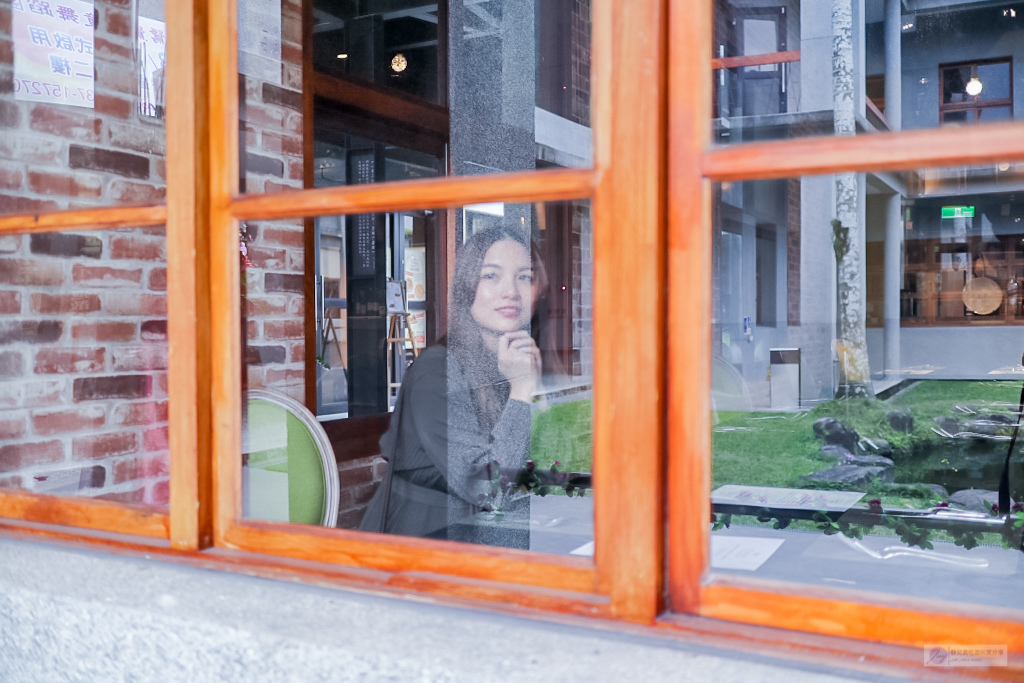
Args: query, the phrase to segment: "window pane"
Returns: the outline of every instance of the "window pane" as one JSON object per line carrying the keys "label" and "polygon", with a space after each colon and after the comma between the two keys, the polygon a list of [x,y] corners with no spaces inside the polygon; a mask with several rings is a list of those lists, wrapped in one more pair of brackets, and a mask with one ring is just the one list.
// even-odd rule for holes
{"label": "window pane", "polygon": [[19,1],[0,3],[0,13],[9,18],[0,29],[0,166],[0,215],[100,206],[157,203],[163,201],[165,184],[164,73],[166,38],[163,0],[140,0],[135,15],[123,1],[108,0],[55,2]]}
{"label": "window pane", "polygon": [[984,122],[998,119],[983,107],[999,104],[1003,119],[1012,118],[1019,105],[1011,83],[1021,65],[1024,31],[1013,9],[988,3],[922,8],[887,2],[849,3],[803,3],[798,0],[779,0],[773,3],[752,3],[745,0],[727,0],[715,3],[714,55],[713,124],[715,142],[721,144],[796,137],[935,127],[946,122]]}
{"label": "window pane", "polygon": [[[550,166],[591,166],[592,160],[590,121],[590,3],[565,0],[485,0],[481,2],[343,2],[312,0],[313,27],[303,34],[300,2],[277,4],[259,0],[239,0],[241,126],[244,131],[243,190],[250,192],[273,192],[281,189],[526,170]],[[311,36],[312,72],[303,74],[303,35]]]}
{"label": "window pane", "polygon": [[[243,419],[243,516],[379,532],[387,508],[385,532],[558,553],[592,554],[591,440],[592,340],[591,216],[588,200],[531,204],[483,204],[447,209],[320,217],[294,222],[247,222],[243,229],[247,399]],[[316,254],[301,253],[306,229],[313,234]]]}
{"label": "window pane", "polygon": [[[1024,497],[1024,462],[1016,451],[1009,459],[1007,501],[1000,504],[1000,487],[1024,381],[1020,327],[1024,319],[1024,201],[1019,192],[1024,166],[1006,163],[989,166],[926,169],[902,174],[846,174],[723,184],[715,187],[713,350],[713,527],[711,561],[714,572],[1018,608],[1024,603],[1011,589],[1021,581],[1021,528],[1014,528]],[[763,296],[766,280],[775,282],[775,300]],[[766,233],[775,235],[774,251],[767,248]]]}
{"label": "window pane", "polygon": [[161,508],[167,507],[169,474],[167,372],[166,251],[163,227],[0,236],[0,486],[53,495],[84,496]]}

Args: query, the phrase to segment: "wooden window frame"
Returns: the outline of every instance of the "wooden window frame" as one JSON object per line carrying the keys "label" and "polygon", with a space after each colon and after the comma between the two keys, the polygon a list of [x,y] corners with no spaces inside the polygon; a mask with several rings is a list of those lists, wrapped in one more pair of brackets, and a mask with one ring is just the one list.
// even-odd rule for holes
{"label": "wooden window frame", "polygon": [[[659,381],[636,384],[637,376],[662,377],[664,350],[664,207],[664,155],[648,153],[660,147],[664,132],[664,2],[656,0],[623,3],[595,0],[592,11],[592,96],[595,160],[593,168],[540,170],[475,177],[449,177],[355,186],[299,190],[267,195],[239,194],[236,2],[210,2],[207,18],[208,34],[232,38],[210,43],[208,56],[209,184],[210,209],[208,306],[220,308],[221,314],[210,320],[212,459],[212,545],[216,547],[388,572],[392,582],[427,585],[422,576],[453,576],[466,592],[482,591],[476,580],[521,587],[531,594],[526,602],[537,605],[551,601],[551,591],[575,596],[565,608],[650,623],[662,608],[663,556],[661,484],[664,394]],[[595,559],[566,557],[352,531],[240,520],[241,369],[236,357],[240,347],[238,221],[450,207],[483,202],[531,202],[583,199],[592,201],[594,216],[595,357],[594,361]],[[626,552],[614,542],[618,538],[632,539]],[[630,77],[644,69],[652,79]]]}
{"label": "wooden window frame", "polygon": [[[169,42],[168,87],[195,97],[173,97],[167,111],[167,206],[125,207],[0,218],[0,234],[167,224],[171,355],[171,497],[169,515],[109,503],[0,492],[1,528],[121,548],[154,548],[163,556],[264,575],[299,576],[316,582],[354,582],[400,592],[435,593],[654,625],[667,634],[727,633],[738,641],[756,641],[741,623],[913,646],[949,638],[1008,644],[1012,657],[1024,653],[1021,613],[805,586],[709,576],[711,432],[710,425],[711,183],[851,171],[905,170],[927,166],[1024,160],[1024,136],[1018,123],[711,147],[712,7],[710,0],[593,0],[594,167],[305,190],[269,195],[239,195],[236,6],[234,0],[189,0],[167,15]],[[449,206],[488,201],[582,200],[593,201],[595,312],[594,424],[596,554],[593,561],[445,542],[239,520],[241,411],[238,221]],[[815,651],[869,652],[870,646],[841,641]],[[788,637],[775,635],[757,642],[786,643]],[[870,656],[878,663],[894,661],[884,653]]]}
{"label": "wooden window frame", "polygon": [[738,577],[711,575],[709,565],[711,460],[710,386],[712,274],[711,182],[734,182],[853,171],[866,172],[910,170],[928,167],[1024,160],[1024,137],[1021,123],[997,123],[977,126],[802,139],[712,147],[707,111],[711,111],[713,3],[702,0],[669,3],[668,133],[668,325],[673,331],[673,344],[668,355],[667,483],[668,587],[670,609],[678,615],[664,619],[669,628],[686,628],[688,615],[915,647],[950,640],[1006,644],[1012,657],[1024,655],[1024,614],[1020,611]]}
{"label": "wooden window frame", "polygon": [[[964,111],[969,117],[962,123],[978,123],[985,109],[1009,107],[1010,111],[1010,118],[1013,119],[1013,57],[1007,57],[988,59],[971,60],[960,62],[939,64],[939,121],[940,125],[944,124],[943,116],[948,113]],[[977,67],[991,64],[1006,64],[1008,68],[1009,94],[1007,98],[960,103],[943,103],[945,80],[945,70],[949,68],[964,67],[972,67],[972,73],[976,73]]]}

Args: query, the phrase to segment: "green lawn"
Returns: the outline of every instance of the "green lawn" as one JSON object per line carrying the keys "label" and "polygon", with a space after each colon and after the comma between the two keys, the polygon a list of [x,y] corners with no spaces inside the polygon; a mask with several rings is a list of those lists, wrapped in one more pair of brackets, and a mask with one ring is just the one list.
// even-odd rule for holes
{"label": "green lawn", "polygon": [[[803,487],[799,477],[834,465],[836,460],[820,453],[822,442],[814,438],[812,425],[819,418],[832,416],[864,437],[879,437],[890,442],[897,465],[897,480],[901,465],[922,459],[929,447],[947,441],[932,431],[934,417],[956,415],[962,418],[968,417],[955,409],[957,405],[966,406],[980,413],[1015,410],[1020,393],[1020,383],[1000,381],[950,381],[924,380],[889,401],[850,399],[829,401],[808,412],[793,414],[749,413],[719,413],[713,436],[713,485],[738,484],[789,487]],[[921,507],[939,501],[928,490],[917,487],[876,485],[868,492],[892,506]],[[889,425],[886,414],[897,407],[909,411],[914,419],[914,428],[911,434],[896,433]]]}
{"label": "green lawn", "polygon": [[532,456],[541,468],[550,467],[556,460],[561,462],[560,471],[592,472],[592,401],[588,399],[555,404],[534,414],[532,422]]}

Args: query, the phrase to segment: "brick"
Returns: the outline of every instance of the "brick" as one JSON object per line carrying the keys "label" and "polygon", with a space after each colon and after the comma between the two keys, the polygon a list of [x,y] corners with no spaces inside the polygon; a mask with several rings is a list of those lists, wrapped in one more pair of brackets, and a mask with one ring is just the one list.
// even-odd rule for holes
{"label": "brick", "polygon": [[304,306],[305,298],[293,298],[288,305],[288,314],[299,317],[304,316]]}
{"label": "brick", "polygon": [[365,514],[365,508],[357,508],[357,509],[340,512],[338,518],[337,527],[344,529],[358,529],[362,519]]}
{"label": "brick", "polygon": [[270,83],[263,83],[262,88],[262,99],[264,103],[289,108],[301,113],[303,107],[303,96],[301,92],[286,89]]}
{"label": "brick", "polygon": [[289,351],[289,362],[305,362],[305,343],[299,343],[297,344],[291,344]]}
{"label": "brick", "polygon": [[22,477],[18,476],[14,476],[0,479],[0,488],[7,489],[18,490],[24,488],[24,483]]}
{"label": "brick", "polygon": [[247,340],[252,341],[257,339],[260,337],[259,330],[257,322],[249,319],[246,323],[246,336]]}
{"label": "brick", "polygon": [[145,497],[145,488],[141,487],[130,491],[108,493],[97,496],[96,499],[125,504],[143,504]]}
{"label": "brick", "polygon": [[62,442],[54,440],[50,441],[0,446],[0,472],[6,472],[19,469],[28,466],[40,465],[58,462],[62,460],[64,454]]}
{"label": "brick", "polygon": [[19,314],[21,311],[21,297],[20,293],[13,291],[2,291],[0,294],[0,314]]}
{"label": "brick", "polygon": [[373,468],[371,464],[361,464],[353,467],[344,467],[339,469],[339,481],[342,489],[359,486],[373,482]]}
{"label": "brick", "polygon": [[114,350],[112,354],[112,369],[116,371],[132,371],[163,370],[168,368],[167,346],[163,344],[149,344],[151,345],[136,346]]}
{"label": "brick", "polygon": [[283,192],[297,189],[301,189],[302,185],[301,179],[299,180],[281,183],[275,182],[268,179],[264,184],[264,191],[267,193]]}
{"label": "brick", "polygon": [[304,167],[302,161],[289,160],[288,165],[288,173],[287,177],[298,180],[304,179]]}
{"label": "brick", "polygon": [[104,434],[84,436],[73,439],[72,446],[72,454],[74,459],[96,459],[137,452],[138,448],[138,435],[133,432],[116,432]]}
{"label": "brick", "polygon": [[258,129],[281,130],[284,124],[285,112],[278,109],[257,104],[255,105],[245,105],[244,111],[240,112],[240,120],[247,123],[251,124]]}
{"label": "brick", "polygon": [[0,189],[11,190],[17,190],[21,188],[23,179],[23,175],[21,171],[17,169],[0,168]]}
{"label": "brick", "polygon": [[[302,51],[300,46],[283,43],[281,46],[281,59],[283,62],[295,64],[301,64],[302,60]],[[289,93],[294,91],[285,91]],[[298,93],[301,97],[301,93]]]}
{"label": "brick", "polygon": [[20,106],[14,102],[6,100],[0,102],[0,126],[5,127],[14,128],[20,125],[22,116]]}
{"label": "brick", "polygon": [[303,293],[304,289],[304,275],[294,274],[266,273],[264,277],[264,290],[267,292],[284,292]]}
{"label": "brick", "polygon": [[129,341],[136,339],[136,325],[132,322],[101,322],[99,323],[76,323],[72,329],[72,339],[76,341],[89,341],[106,342]]}
{"label": "brick", "polygon": [[165,480],[156,482],[149,487],[147,495],[147,502],[153,506],[167,507],[169,503],[169,480]]}
{"label": "brick", "polygon": [[169,437],[169,430],[166,426],[148,429],[144,433],[144,447],[147,452],[158,451],[163,451],[168,449]]}
{"label": "brick", "polygon": [[115,485],[131,480],[164,477],[169,476],[169,459],[164,455],[149,456],[130,458],[115,463],[113,469]]}
{"label": "brick", "polygon": [[[0,64],[13,64],[14,58],[14,42],[8,38],[0,40]],[[6,31],[0,30],[0,33],[6,33]]]}
{"label": "brick", "polygon": [[18,418],[4,419],[0,418],[0,442],[21,438],[26,433],[26,420],[23,418]]}
{"label": "brick", "polygon": [[27,286],[50,286],[63,284],[64,274],[62,264],[43,262],[34,260],[0,259],[0,283],[5,284]]}
{"label": "brick", "polygon": [[287,306],[285,301],[277,298],[273,299],[265,299],[253,297],[248,297],[243,303],[245,311],[247,316],[278,316],[288,314]]}
{"label": "brick", "polygon": [[278,244],[288,247],[298,247],[300,248],[304,246],[304,232],[301,228],[295,229],[282,229],[268,228],[263,231],[263,239],[272,244]]}
{"label": "brick", "polygon": [[63,383],[58,380],[45,380],[47,381],[30,382],[25,385],[21,400],[23,407],[28,408],[50,407],[55,406],[63,401]]}
{"label": "brick", "polygon": [[290,320],[288,321],[267,321],[264,325],[264,335],[267,340],[294,339],[300,339],[305,337],[305,326],[304,321],[298,320]]}
{"label": "brick", "polygon": [[283,177],[284,169],[284,165],[283,161],[276,159],[251,153],[246,153],[244,172],[255,174],[270,175],[278,177]]}
{"label": "brick", "polygon": [[77,285],[88,285],[94,287],[122,287],[142,284],[142,268],[129,269],[117,268],[106,266],[89,266],[81,264],[74,264],[72,271],[72,280]]}
{"label": "brick", "polygon": [[94,294],[62,294],[58,295],[42,294],[33,294],[31,298],[31,307],[33,312],[41,314],[57,314],[61,315],[89,313],[99,311],[101,307],[99,296]]}
{"label": "brick", "polygon": [[104,296],[104,310],[111,315],[150,316],[166,316],[166,296],[161,294],[140,294],[132,292],[112,292]]}
{"label": "brick", "polygon": [[96,89],[102,91],[111,91],[118,94],[133,96],[137,94],[138,90],[137,72],[129,62],[114,60],[109,60],[97,58],[94,62],[95,82]]}
{"label": "brick", "polygon": [[132,101],[118,97],[97,93],[94,98],[94,109],[97,113],[106,117],[124,119],[130,118],[134,110]]}
{"label": "brick", "polygon": [[166,181],[166,162],[163,158],[154,160],[154,166],[155,172],[158,178],[162,181]]}
{"label": "brick", "polygon": [[110,254],[113,259],[124,259],[158,261],[166,262],[166,239],[146,239],[130,237],[117,237],[110,240]]}
{"label": "brick", "polygon": [[271,153],[297,157],[303,157],[303,143],[301,138],[292,136],[286,136],[267,131],[262,134],[262,149]]}
{"label": "brick", "polygon": [[41,234],[32,234],[30,238],[30,251],[35,254],[63,257],[76,257],[99,258],[103,252],[103,247],[101,239],[94,235],[84,235],[61,233],[45,233]]}
{"label": "brick", "polygon": [[105,349],[101,348],[93,349],[51,349],[47,348],[36,352],[33,371],[37,374],[84,373],[102,372],[105,366]]}
{"label": "brick", "polygon": [[268,369],[266,373],[266,384],[268,387],[276,385],[283,385],[288,386],[299,385],[303,383],[305,379],[305,371],[302,369]]}
{"label": "brick", "polygon": [[115,180],[109,185],[108,198],[111,202],[122,204],[153,204],[165,200],[166,190],[165,186],[159,186]]}
{"label": "brick", "polygon": [[24,164],[54,165],[64,166],[66,156],[64,140],[50,140],[34,135],[32,136],[6,136],[13,139],[5,140],[0,136],[0,158],[15,159]]}
{"label": "brick", "polygon": [[246,357],[248,365],[265,365],[281,363],[285,362],[286,352],[285,346],[248,346],[246,349]]}
{"label": "brick", "polygon": [[43,474],[39,474],[32,477],[36,483],[34,490],[43,493],[71,495],[79,491],[92,488],[102,488],[106,481],[106,471],[103,466],[97,465],[96,466],[59,470],[50,470]]}
{"label": "brick", "polygon": [[152,378],[145,375],[121,375],[119,376],[92,377],[76,378],[73,384],[73,395],[75,401],[100,400],[114,398],[136,399],[149,397],[152,392]]}
{"label": "brick", "polygon": [[[95,37],[94,42],[94,56],[102,58],[109,58],[113,61],[122,60],[129,60],[133,59],[132,47],[128,46],[109,40],[99,37]],[[97,96],[97,104],[99,99]]]}
{"label": "brick", "polygon": [[167,337],[167,320],[148,320],[141,323],[141,339],[145,341],[166,341]]}
{"label": "brick", "polygon": [[109,33],[120,36],[131,36],[133,32],[132,29],[131,15],[126,12],[114,10],[107,8],[104,13],[103,22],[104,29]]}
{"label": "brick", "polygon": [[114,123],[110,123],[108,127],[109,133],[108,137],[111,145],[125,149],[129,149],[138,152],[163,156],[165,145],[165,134],[162,128],[135,126]]}
{"label": "brick", "polygon": [[284,249],[279,249],[249,245],[248,248],[248,256],[253,266],[259,269],[275,269],[279,270],[285,268],[286,262],[286,253]]}
{"label": "brick", "polygon": [[123,403],[115,407],[112,413],[111,420],[114,424],[125,426],[143,426],[168,421],[169,405],[167,401],[146,401],[148,402]]}
{"label": "brick", "polygon": [[15,321],[11,322],[0,322],[0,344],[23,343],[46,343],[56,341],[61,336],[63,329],[63,323],[56,321]]}
{"label": "brick", "polygon": [[155,268],[150,271],[149,280],[149,289],[156,291],[166,291],[167,287],[166,277],[167,273],[166,268]]}
{"label": "brick", "polygon": [[99,406],[32,415],[33,430],[40,435],[49,435],[98,429],[105,424],[106,410]]}
{"label": "brick", "polygon": [[71,168],[92,170],[112,173],[130,178],[145,179],[150,178],[150,163],[148,158],[131,153],[101,149],[73,144],[68,149],[68,164]]}
{"label": "brick", "polygon": [[29,116],[30,128],[36,131],[55,135],[65,139],[92,142],[99,142],[101,138],[102,126],[100,119],[90,114],[84,114],[69,110],[71,108],[57,107],[47,104],[37,104],[31,110]]}
{"label": "brick", "polygon": [[38,213],[57,210],[61,208],[57,202],[52,200],[44,200],[8,195],[0,194],[0,214]]}
{"label": "brick", "polygon": [[29,185],[32,190],[38,194],[57,195],[70,198],[99,198],[102,193],[102,179],[97,176],[85,174],[67,174],[30,171],[28,175]]}

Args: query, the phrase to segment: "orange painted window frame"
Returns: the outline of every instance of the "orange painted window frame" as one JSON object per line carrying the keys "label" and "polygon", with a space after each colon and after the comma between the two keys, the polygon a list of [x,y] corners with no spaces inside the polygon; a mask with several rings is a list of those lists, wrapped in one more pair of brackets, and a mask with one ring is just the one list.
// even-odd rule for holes
{"label": "orange painted window frame", "polygon": [[674,334],[668,354],[667,441],[668,460],[667,481],[668,588],[670,608],[675,613],[916,647],[950,640],[1006,644],[1012,657],[1024,656],[1024,612],[882,595],[853,591],[712,575],[709,570],[711,442],[711,390],[712,233],[710,184],[853,171],[911,170],[924,167],[1024,160],[1024,122],[838,137],[823,137],[712,147],[710,125],[712,74],[713,3],[708,0],[683,0],[669,3],[668,138],[668,323]]}
{"label": "orange painted window frame", "polygon": [[[232,0],[209,2],[206,27],[210,35],[230,37],[208,45],[209,195],[209,305],[222,312],[210,320],[211,418],[211,528],[215,547],[392,572],[400,581],[423,575],[448,575],[462,581],[482,580],[577,595],[578,604],[611,616],[650,622],[662,608],[662,423],[664,392],[661,385],[664,351],[664,155],[649,152],[661,148],[664,128],[664,4],[659,0],[594,0],[592,11],[592,65],[595,159],[593,168],[551,170],[295,191],[269,195],[240,195],[238,184],[239,170],[236,3]],[[496,201],[548,201],[590,199],[594,208],[595,356],[594,387],[595,522],[596,554],[594,560],[348,531],[240,520],[241,372],[237,358],[240,343],[237,221],[450,206]],[[650,71],[651,79],[636,79],[634,73]],[[631,538],[628,551],[615,539]],[[653,378],[637,384],[639,375]]]}

